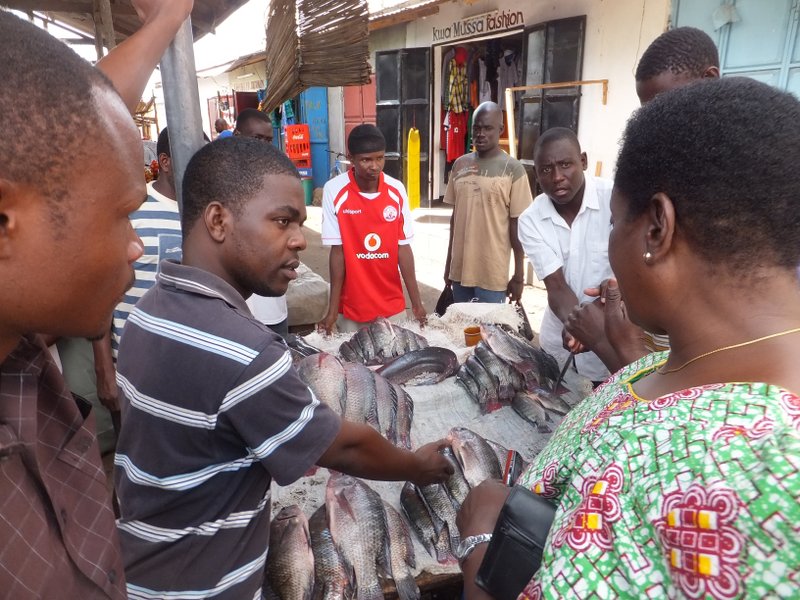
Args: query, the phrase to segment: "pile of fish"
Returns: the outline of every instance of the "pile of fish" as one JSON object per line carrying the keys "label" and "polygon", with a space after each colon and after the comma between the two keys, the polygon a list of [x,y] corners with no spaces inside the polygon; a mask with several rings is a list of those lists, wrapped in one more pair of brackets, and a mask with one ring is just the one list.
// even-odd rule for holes
{"label": "pile of fish", "polygon": [[341,344],[339,351],[340,356],[347,361],[361,363],[367,365],[381,365],[392,359],[414,350],[428,347],[428,343],[425,338],[409,330],[393,324],[385,318],[379,318],[366,326],[362,327],[347,341]]}
{"label": "pile of fish", "polygon": [[416,557],[407,525],[395,509],[385,503],[377,493],[358,478],[332,472],[327,484],[325,505],[320,507],[308,521],[297,506],[285,507],[273,518],[266,571],[266,596],[283,600],[340,599],[378,600],[384,598],[384,583],[393,582],[400,600],[415,599],[421,597],[413,573],[416,566]]}
{"label": "pile of fish", "polygon": [[454,473],[446,483],[418,487],[408,481],[402,488],[400,502],[404,513],[417,537],[432,557],[442,564],[453,564],[457,562],[454,552],[461,539],[456,524],[456,514],[471,489],[487,479],[501,479],[508,450],[499,444],[485,439],[469,429],[457,427],[450,430],[447,437],[451,446],[441,451],[453,465]]}
{"label": "pile of fish", "polygon": [[299,376],[313,392],[318,399],[327,404],[342,417],[349,421],[368,424],[378,431],[388,440],[395,445],[409,449],[411,445],[410,433],[414,409],[413,401],[403,388],[390,382],[361,363],[344,362],[329,353],[321,352],[307,357],[297,363],[296,368]]}
{"label": "pile of fish", "polygon": [[488,324],[481,324],[481,340],[475,347],[474,354],[468,357],[456,374],[457,381],[480,406],[484,412],[489,412],[511,402],[518,392],[545,389],[552,389],[558,377],[558,365],[553,357],[519,337],[496,325]]}

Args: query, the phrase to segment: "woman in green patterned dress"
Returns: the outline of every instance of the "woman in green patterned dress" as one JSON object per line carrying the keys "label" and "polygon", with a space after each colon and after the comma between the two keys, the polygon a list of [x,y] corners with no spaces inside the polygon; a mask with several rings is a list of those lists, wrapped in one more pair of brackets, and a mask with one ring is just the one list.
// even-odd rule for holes
{"label": "woman in green patterned dress", "polygon": [[[671,353],[652,353],[620,370],[567,416],[548,444],[518,481],[558,505],[541,566],[519,598],[800,598],[800,288],[795,270],[800,261],[800,103],[794,96],[746,78],[701,81],[659,96],[636,113],[627,125],[615,175],[609,257],[631,320],[647,330],[670,335]],[[488,481],[471,492],[458,516],[462,536],[491,532],[508,490],[498,483]],[[467,599],[488,597],[473,581],[485,549],[484,543],[463,562]]]}

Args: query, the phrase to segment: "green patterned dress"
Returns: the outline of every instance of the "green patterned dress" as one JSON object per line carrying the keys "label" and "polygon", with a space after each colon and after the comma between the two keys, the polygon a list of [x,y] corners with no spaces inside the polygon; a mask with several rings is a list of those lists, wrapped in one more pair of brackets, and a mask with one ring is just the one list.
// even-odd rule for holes
{"label": "green patterned dress", "polygon": [[762,383],[730,383],[695,387],[650,401],[637,397],[630,385],[665,362],[668,353],[653,353],[624,368],[568,414],[551,440],[517,482],[557,502],[559,508],[549,536],[541,569],[521,594],[520,599],[561,598],[800,598],[800,397],[776,386]]}

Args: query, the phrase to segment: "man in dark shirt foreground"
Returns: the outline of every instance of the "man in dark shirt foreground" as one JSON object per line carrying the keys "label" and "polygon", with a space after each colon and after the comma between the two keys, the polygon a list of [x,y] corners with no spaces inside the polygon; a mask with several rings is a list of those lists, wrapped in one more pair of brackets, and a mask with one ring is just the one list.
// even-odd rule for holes
{"label": "man in dark shirt foreground", "polygon": [[413,453],[395,447],[367,425],[343,421],[299,379],[282,338],[252,316],[244,300],[253,293],[270,297],[284,294],[299,264],[298,254],[307,245],[301,228],[306,218],[303,192],[295,166],[273,146],[254,139],[238,137],[216,141],[197,152],[190,162],[183,181],[183,262],[163,261],[155,286],[144,295],[129,316],[119,349],[118,382],[122,391],[122,429],[116,455],[116,487],[121,506],[120,532],[130,598],[188,597],[259,598],[268,546],[271,480],[287,486],[315,464],[366,478],[411,481],[423,485],[445,480],[452,469],[439,451],[444,442],[425,445]]}
{"label": "man in dark shirt foreground", "polygon": [[116,48],[94,68],[52,36],[8,12],[0,10],[0,130],[16,132],[0,144],[0,298],[0,595],[6,598],[127,598],[116,530],[95,435],[94,418],[87,403],[73,399],[37,332],[55,336],[99,336],[109,328],[112,310],[132,281],[132,263],[142,254],[141,243],[132,230],[128,217],[145,199],[141,141],[129,112],[135,106],[158,60],[192,8],[192,0],[132,0],[144,24],[141,29]]}

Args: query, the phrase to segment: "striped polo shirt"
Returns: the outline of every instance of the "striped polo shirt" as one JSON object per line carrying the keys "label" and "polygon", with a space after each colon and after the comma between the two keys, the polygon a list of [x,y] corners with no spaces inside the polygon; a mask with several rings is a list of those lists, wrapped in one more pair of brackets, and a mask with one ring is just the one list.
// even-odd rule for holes
{"label": "striped polo shirt", "polygon": [[165,259],[182,260],[182,239],[180,217],[177,202],[156,191],[151,181],[147,186],[148,197],[138,210],[133,213],[130,218],[133,228],[144,244],[143,256],[134,263],[135,279],[134,284],[114,311],[112,327],[112,355],[116,360],[121,335],[128,316],[136,303],[154,284],[160,262]]}
{"label": "striped polo shirt", "polygon": [[122,429],[117,447],[115,482],[121,514],[118,524],[130,599],[181,598],[260,598],[268,545],[271,479],[285,486],[302,476],[328,448],[341,428],[339,418],[307,388],[293,369],[290,354],[282,339],[251,315],[244,300],[229,284],[209,272],[169,261],[162,263],[156,283],[131,311],[119,350],[117,381],[122,391]]}

